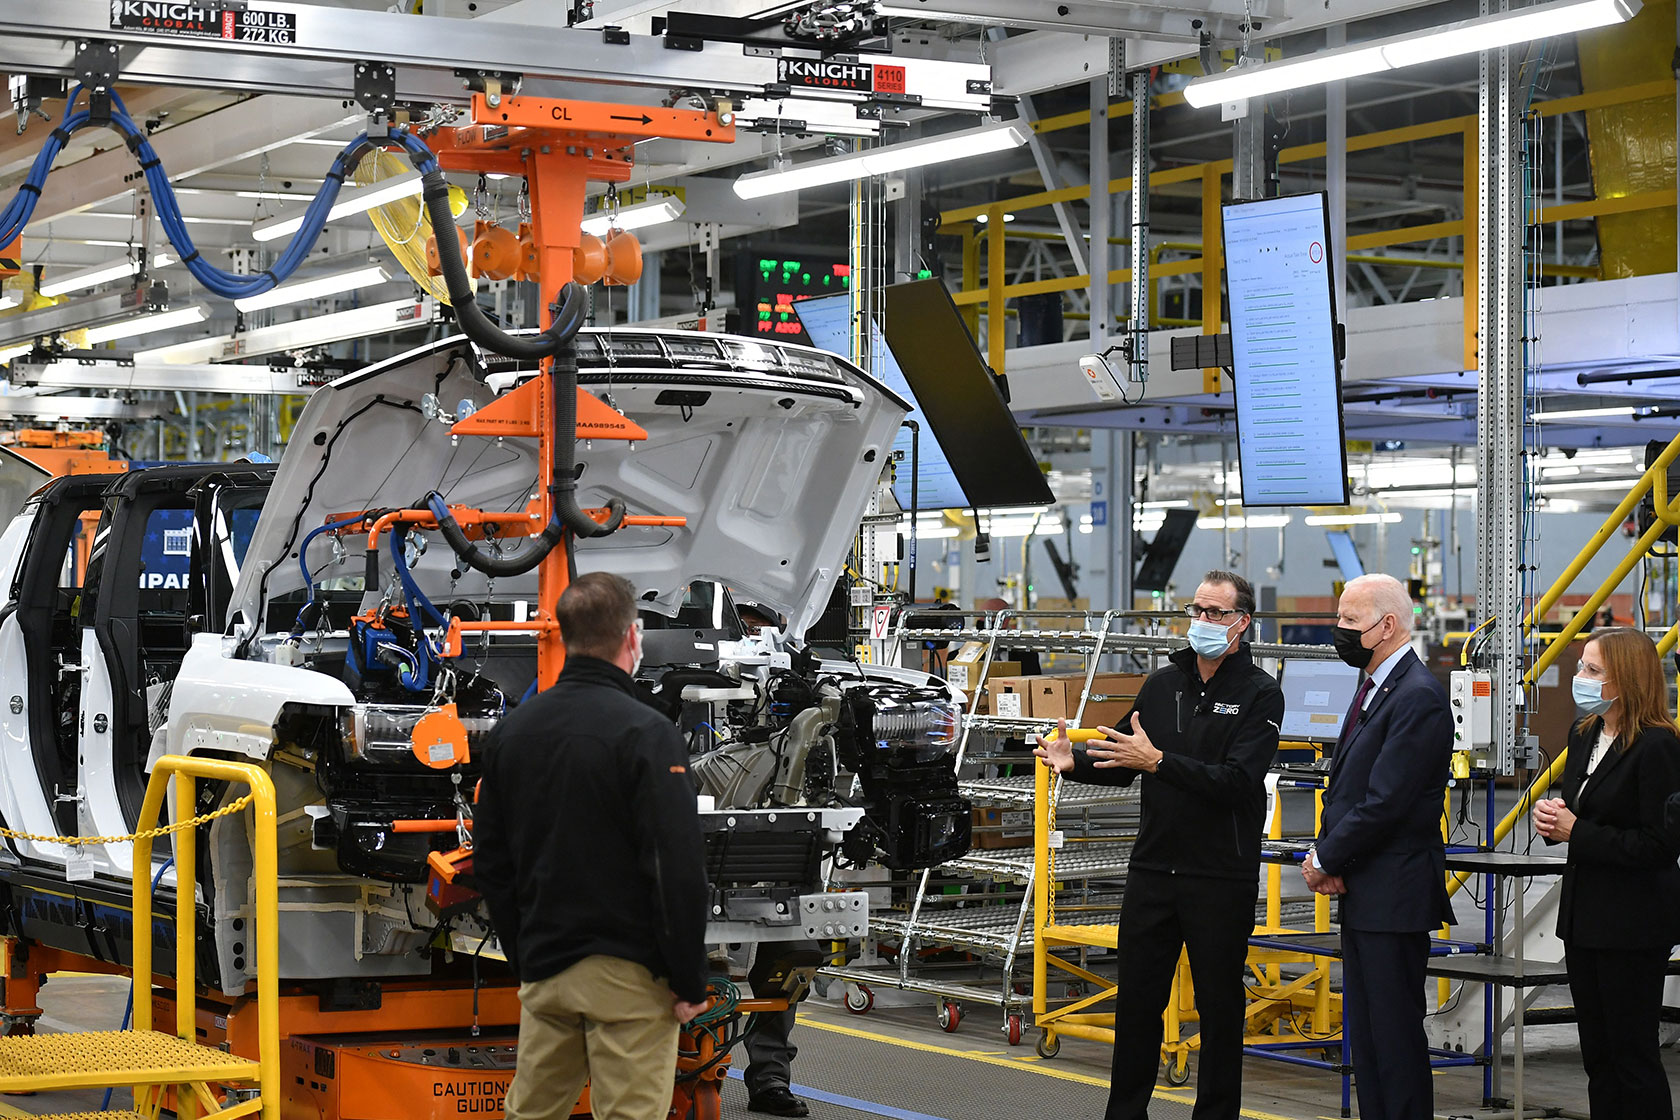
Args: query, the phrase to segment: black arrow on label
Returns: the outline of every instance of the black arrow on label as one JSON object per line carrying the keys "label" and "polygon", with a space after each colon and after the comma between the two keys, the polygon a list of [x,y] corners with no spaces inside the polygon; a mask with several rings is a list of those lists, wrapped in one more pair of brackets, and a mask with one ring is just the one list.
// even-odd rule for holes
{"label": "black arrow on label", "polygon": [[613,115],[610,119],[638,122],[644,125],[650,124],[652,119],[649,115],[644,114],[640,116],[635,116]]}

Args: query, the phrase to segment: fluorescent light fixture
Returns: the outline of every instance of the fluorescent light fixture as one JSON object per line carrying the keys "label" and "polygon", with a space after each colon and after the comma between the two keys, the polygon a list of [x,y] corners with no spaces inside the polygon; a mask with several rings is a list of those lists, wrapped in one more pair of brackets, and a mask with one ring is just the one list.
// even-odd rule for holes
{"label": "fluorescent light fixture", "polygon": [[1543,476],[1547,478],[1579,476],[1582,472],[1582,468],[1572,464],[1543,464],[1540,469]]}
{"label": "fluorescent light fixture", "polygon": [[1173,499],[1169,500],[1146,501],[1138,504],[1139,509],[1164,509],[1191,508],[1191,502],[1187,499]]}
{"label": "fluorescent light fixture", "polygon": [[[980,213],[975,219],[978,224],[988,224],[990,215],[986,213]],[[1004,215],[1004,221],[1006,224],[1015,222],[1017,219],[1016,214],[1007,212]]]}
{"label": "fluorescent light fixture", "polygon": [[686,208],[682,200],[674,196],[663,196],[611,212],[598,212],[584,219],[581,224],[582,231],[598,237],[604,236],[610,229],[631,230],[672,221],[682,216]]}
{"label": "fluorescent light fixture", "polygon": [[1619,406],[1542,412],[1533,414],[1531,419],[1536,422],[1558,421],[1562,420],[1617,417],[1632,417],[1636,410],[1630,406]]}
{"label": "fluorescent light fixture", "polygon": [[745,175],[735,180],[734,191],[741,199],[753,199],[807,188],[893,173],[913,168],[1009,150],[1026,143],[1028,136],[1017,124],[987,126],[904,143],[879,146],[863,152],[807,162]]}
{"label": "fluorescent light fixture", "polygon": [[1016,538],[1025,537],[1029,535],[1048,536],[1059,535],[1064,531],[1061,519],[1048,516],[1038,521],[1035,529],[1033,518],[1023,518],[1019,517],[995,519],[987,528],[988,534],[994,538]]}
{"label": "fluorescent light fixture", "polygon": [[88,329],[86,333],[86,343],[90,346],[203,322],[207,316],[207,310],[201,305],[193,305],[186,308],[140,316],[99,327]]}
{"label": "fluorescent light fixture", "polygon": [[1544,482],[1542,492],[1547,495],[1557,492],[1564,492],[1606,490],[1626,492],[1639,482],[1639,478],[1624,478],[1593,481],[1564,482],[1558,483]]}
{"label": "fluorescent light fixture", "polygon": [[[331,222],[420,194],[423,187],[420,174],[410,173],[342,194],[330,211],[327,220]],[[301,211],[296,216],[275,218],[253,225],[251,234],[256,241],[265,242],[292,235],[302,227],[304,215]]]}
{"label": "fluorescent light fixture", "polygon": [[1203,517],[1198,519],[1196,527],[1213,530],[1229,529],[1233,530],[1248,529],[1280,528],[1292,523],[1293,517],[1287,514],[1280,515],[1263,515],[1220,517]]}
{"label": "fluorescent light fixture", "polygon": [[261,295],[235,300],[235,306],[240,312],[247,313],[274,307],[316,299],[375,286],[389,281],[391,275],[383,268],[376,265],[349,272],[283,285]]}
{"label": "fluorescent light fixture", "polygon": [[0,318],[0,348],[34,343],[38,339],[50,339],[71,331],[86,330],[132,320],[136,317],[169,309],[168,285],[155,280],[143,288],[135,287],[69,299],[59,304]]}
{"label": "fluorescent light fixture", "polygon": [[[942,539],[953,539],[959,536],[961,531],[957,526],[918,524],[915,535],[918,540]],[[901,521],[896,528],[898,532],[906,536],[910,535],[911,527],[907,521]]]}
{"label": "fluorescent light fixture", "polygon": [[1330,527],[1381,523],[1392,524],[1402,522],[1402,515],[1394,512],[1347,514],[1335,515],[1308,515],[1303,518],[1304,525]]}
{"label": "fluorescent light fixture", "polygon": [[1193,80],[1183,89],[1186,102],[1195,107],[1241,100],[1361,76],[1623,22],[1640,12],[1641,0],[1554,0],[1522,9],[1448,24],[1420,32],[1326,51],[1274,63],[1240,67]]}
{"label": "fluorescent light fixture", "polygon": [[[137,258],[106,266],[100,266],[74,273],[42,284],[38,290],[41,296],[50,298],[96,287],[102,284],[134,276],[139,272],[140,262]],[[174,259],[166,254],[159,254],[153,257],[153,268],[162,268],[174,263]]]}
{"label": "fluorescent light fixture", "polygon": [[432,300],[413,297],[327,315],[308,317],[246,332],[236,336],[219,336],[136,353],[136,364],[188,364],[231,360],[297,350],[423,326],[436,314]]}

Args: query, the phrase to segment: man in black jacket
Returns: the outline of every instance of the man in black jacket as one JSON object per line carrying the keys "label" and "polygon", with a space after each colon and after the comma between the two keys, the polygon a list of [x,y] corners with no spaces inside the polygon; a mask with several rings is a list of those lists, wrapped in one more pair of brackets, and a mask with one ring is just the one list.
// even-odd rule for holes
{"label": "man in black jacket", "polygon": [[1339,601],[1334,641],[1343,660],[1362,671],[1362,680],[1343,726],[1323,800],[1320,836],[1303,864],[1303,876],[1314,892],[1340,896],[1344,1025],[1352,1053],[1361,1117],[1377,1120],[1430,1120],[1434,1115],[1432,1074],[1424,1025],[1429,932],[1454,919],[1445,884],[1445,857],[1440,822],[1454,739],[1447,692],[1411,649],[1413,605],[1405,586],[1392,576],[1373,573],[1348,582]]}
{"label": "man in black jacket", "polygon": [[1142,774],[1140,829],[1131,857],[1119,930],[1119,986],[1128,999],[1116,1016],[1113,1074],[1105,1120],[1145,1120],[1159,1066],[1164,1012],[1181,950],[1188,950],[1201,1029],[1195,1120],[1236,1120],[1240,1112],[1245,1003],[1243,976],[1254,922],[1266,798],[1264,780],[1277,748],[1284,701],[1278,684],[1254,664],[1243,640],[1256,602],[1250,582],[1227,571],[1206,574],[1191,603],[1191,648],[1177,652],[1144,682],[1122,731],[1100,727],[1109,741],[1075,752],[1064,734],[1040,743],[1036,753],[1056,770],[1082,782],[1126,786]]}
{"label": "man in black jacket", "polygon": [[636,696],[631,675],[641,660],[641,639],[633,589],[622,577],[592,572],[572,581],[555,608],[568,656],[558,682],[503,718],[488,746],[475,821],[474,870],[504,950],[519,975],[522,1008],[516,1074],[505,1101],[508,1120],[565,1120],[589,1082],[594,1115],[619,1120],[664,1120],[671,1106],[679,1027],[705,1009],[708,988],[704,942],[707,886],[696,799],[681,738],[674,726]]}

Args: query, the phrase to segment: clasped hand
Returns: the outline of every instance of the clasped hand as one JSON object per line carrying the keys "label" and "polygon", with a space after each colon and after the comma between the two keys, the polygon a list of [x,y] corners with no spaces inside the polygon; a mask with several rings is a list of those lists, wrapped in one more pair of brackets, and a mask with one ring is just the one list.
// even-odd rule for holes
{"label": "clasped hand", "polygon": [[1303,862],[1302,873],[1307,885],[1314,893],[1332,896],[1338,896],[1348,893],[1342,877],[1330,875]]}
{"label": "clasped hand", "polygon": [[1555,842],[1568,841],[1572,835],[1573,825],[1576,821],[1576,815],[1568,809],[1565,802],[1559,798],[1538,800],[1534,805],[1532,816],[1535,829],[1542,837]]}

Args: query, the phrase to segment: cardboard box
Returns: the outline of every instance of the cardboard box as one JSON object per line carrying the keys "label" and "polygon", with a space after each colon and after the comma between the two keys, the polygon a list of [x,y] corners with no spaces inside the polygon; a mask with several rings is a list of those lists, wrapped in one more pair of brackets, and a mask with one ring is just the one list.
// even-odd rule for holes
{"label": "cardboard box", "polygon": [[[1092,699],[1087,702],[1081,723],[1082,727],[1115,726],[1129,711],[1145,676],[1140,674],[1098,674],[1091,682]],[[1029,714],[1036,719],[1071,719],[1078,710],[1081,693],[1084,687],[1084,674],[1034,678]],[[1098,695],[1109,699],[1096,700]]]}
{"label": "cardboard box", "polygon": [[[952,686],[967,691],[972,691],[981,684],[981,668],[985,660],[985,643],[969,642],[954,651],[946,666],[945,678]],[[1019,662],[996,659],[986,668],[985,679],[1001,676],[1019,676],[1022,668]]]}
{"label": "cardboard box", "polygon": [[993,808],[975,808],[973,812],[973,849],[990,850],[1031,847],[1034,841],[1032,810],[1004,810]]}
{"label": "cardboard box", "polygon": [[990,714],[1000,718],[1030,718],[1033,686],[1042,678],[1031,676],[998,676],[990,679],[987,683],[990,705]]}
{"label": "cardboard box", "polygon": [[[980,693],[978,707],[973,710],[978,715],[992,715],[995,710],[995,696],[998,690],[996,682],[1001,679],[1012,679],[1020,673],[1020,664],[1015,662],[995,661],[988,673],[986,682],[978,688],[957,684],[956,678],[948,676],[948,680],[956,687],[963,688],[971,698],[977,689]],[[965,678],[972,681],[977,671]]]}

